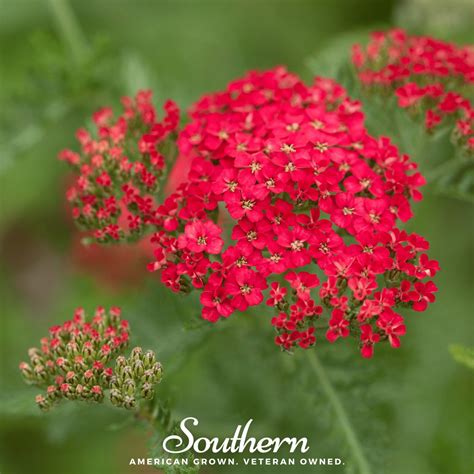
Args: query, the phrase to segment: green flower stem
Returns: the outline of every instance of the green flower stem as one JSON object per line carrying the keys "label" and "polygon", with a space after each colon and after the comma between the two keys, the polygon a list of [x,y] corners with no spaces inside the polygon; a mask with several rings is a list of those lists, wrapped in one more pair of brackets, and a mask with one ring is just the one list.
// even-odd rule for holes
{"label": "green flower stem", "polygon": [[318,377],[322,388],[332,406],[349,445],[355,460],[358,467],[359,474],[371,474],[371,470],[355,432],[340,400],[327,375],[325,370],[318,357],[315,350],[305,350],[312,368]]}
{"label": "green flower stem", "polygon": [[49,6],[65,43],[67,43],[76,62],[81,63],[87,55],[88,47],[85,36],[73,11],[67,0],[49,0]]}

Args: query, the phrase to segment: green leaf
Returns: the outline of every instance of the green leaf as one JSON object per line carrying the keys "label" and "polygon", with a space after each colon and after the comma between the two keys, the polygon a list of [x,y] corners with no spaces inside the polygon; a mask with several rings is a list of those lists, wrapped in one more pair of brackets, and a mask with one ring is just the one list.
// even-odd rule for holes
{"label": "green leaf", "polygon": [[317,377],[319,383],[333,410],[340,428],[346,440],[352,458],[359,474],[370,474],[372,471],[359,438],[355,427],[351,421],[341,400],[336,390],[327,374],[325,369],[314,349],[306,351],[310,365]]}
{"label": "green leaf", "polygon": [[[157,458],[165,458],[169,456],[165,453],[162,447],[163,438],[178,433],[179,421],[173,420],[170,407],[168,402],[164,402],[156,397],[147,407],[147,414],[155,432],[151,440],[151,445],[149,453],[150,457]],[[194,454],[189,451],[185,454],[177,455],[172,458],[183,462],[183,465],[171,465],[159,466],[166,474],[186,474],[197,473],[199,470],[199,466],[193,464]]]}
{"label": "green leaf", "polygon": [[471,369],[474,369],[474,347],[468,347],[458,344],[454,344],[449,346],[449,350],[454,360],[459,363]]}

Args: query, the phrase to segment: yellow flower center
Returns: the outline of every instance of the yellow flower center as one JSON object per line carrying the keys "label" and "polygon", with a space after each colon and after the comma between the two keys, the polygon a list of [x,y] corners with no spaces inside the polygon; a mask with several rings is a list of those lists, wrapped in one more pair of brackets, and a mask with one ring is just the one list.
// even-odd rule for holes
{"label": "yellow flower center", "polygon": [[286,130],[289,131],[297,131],[299,128],[299,124],[295,122],[295,123],[290,124],[286,126]]}
{"label": "yellow flower center", "polygon": [[248,241],[252,241],[256,239],[257,237],[257,232],[255,231],[249,231],[246,235],[246,237]]}
{"label": "yellow flower center", "polygon": [[303,248],[304,244],[304,242],[300,240],[294,240],[290,245],[291,249],[295,251],[299,251]]}
{"label": "yellow flower center", "polygon": [[252,210],[255,204],[255,201],[251,200],[245,200],[241,202],[241,205],[244,210]]}
{"label": "yellow flower center", "polygon": [[315,120],[310,123],[316,130],[319,130],[324,128],[324,123],[318,120]]}
{"label": "yellow flower center", "polygon": [[238,183],[234,181],[227,183],[228,190],[231,192],[235,192],[238,186]]}
{"label": "yellow flower center", "polygon": [[374,212],[372,210],[369,214],[369,218],[371,222],[376,224],[380,222],[380,216]]}
{"label": "yellow flower center", "polygon": [[329,148],[329,145],[326,143],[321,142],[317,142],[314,146],[314,150],[315,149],[322,153],[326,152]]}
{"label": "yellow flower center", "polygon": [[283,144],[280,149],[280,151],[281,151],[288,154],[288,153],[292,153],[296,152],[296,151],[293,144]]}
{"label": "yellow flower center", "polygon": [[251,171],[252,173],[256,173],[256,172],[261,170],[262,168],[261,164],[258,162],[252,162],[251,167],[250,165]]}
{"label": "yellow flower center", "polygon": [[354,213],[355,209],[353,208],[344,207],[342,210],[342,211],[345,216],[350,215],[352,215]]}

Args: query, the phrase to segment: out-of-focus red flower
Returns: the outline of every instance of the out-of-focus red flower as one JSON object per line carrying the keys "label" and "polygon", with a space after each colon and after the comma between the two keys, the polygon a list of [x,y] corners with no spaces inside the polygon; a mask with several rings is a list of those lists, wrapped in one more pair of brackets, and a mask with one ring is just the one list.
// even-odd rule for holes
{"label": "out-of-focus red flower", "polygon": [[122,98],[123,112],[117,119],[110,108],[104,108],[92,115],[96,130],[94,134],[84,129],[79,129],[76,135],[81,147],[80,154],[69,149],[59,152],[59,159],[68,162],[78,175],[74,184],[67,192],[66,196],[72,207],[73,218],[82,229],[93,232],[93,237],[100,243],[118,241],[137,241],[152,221],[156,196],[160,188],[160,180],[163,176],[167,165],[165,157],[162,153],[167,140],[176,129],[179,122],[179,110],[171,100],[164,104],[166,114],[162,120],[158,121],[155,109],[151,102],[151,91],[140,91],[134,99],[126,97]]}
{"label": "out-of-focus red flower", "polygon": [[371,88],[393,90],[398,100],[398,105],[403,108],[409,108],[415,113],[423,111],[426,129],[430,131],[445,123],[451,123],[453,127],[453,137],[456,143],[472,154],[474,150],[474,108],[471,100],[463,91],[473,87],[474,83],[474,49],[472,45],[460,46],[431,37],[409,35],[402,29],[394,29],[384,32],[376,32],[372,34],[370,42],[365,49],[358,45],[353,45],[352,60],[362,84]]}

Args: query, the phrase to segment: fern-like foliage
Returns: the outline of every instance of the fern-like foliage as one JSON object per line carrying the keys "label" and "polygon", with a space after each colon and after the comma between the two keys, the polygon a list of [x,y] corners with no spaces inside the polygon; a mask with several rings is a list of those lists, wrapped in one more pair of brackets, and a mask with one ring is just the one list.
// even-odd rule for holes
{"label": "fern-like foliage", "polygon": [[356,474],[382,474],[386,471],[388,448],[390,442],[388,418],[379,415],[383,413],[393,415],[388,394],[393,390],[392,383],[382,369],[381,353],[377,355],[378,364],[368,364],[354,353],[341,347],[335,350],[322,340],[316,350],[307,352],[307,360],[301,361],[312,368],[301,371],[300,378],[309,402],[312,406],[312,417],[315,421],[319,433],[327,433],[324,439],[318,441],[318,449],[334,453],[343,459],[346,472]]}
{"label": "fern-like foliage", "polygon": [[110,42],[104,38],[98,36],[85,46],[79,59],[71,54],[67,44],[54,34],[41,31],[32,33],[26,41],[27,49],[19,51],[19,56],[25,55],[24,64],[14,76],[10,76],[8,71],[3,75],[2,91],[0,95],[0,103],[3,113],[0,122],[0,148],[1,154],[0,173],[4,172],[14,163],[17,158],[33,148],[44,139],[50,128],[77,114],[84,115],[104,104],[114,104],[122,96],[153,85],[153,78],[144,64],[140,55],[132,51],[117,54]]}
{"label": "fern-like foliage", "polygon": [[[142,414],[152,426],[154,430],[154,434],[151,440],[150,458],[167,458],[168,454],[161,448],[164,437],[179,434],[179,422],[172,418],[171,410],[168,402],[164,402],[157,398],[144,407]],[[178,465],[172,465],[156,466],[161,470],[167,474],[193,474],[199,472],[199,466],[193,464],[194,455],[190,450],[182,455],[177,455],[172,458],[182,463]]]}
{"label": "fern-like foliage", "polygon": [[454,360],[462,365],[471,369],[474,369],[474,347],[467,347],[460,344],[452,344],[449,348],[451,354]]}

